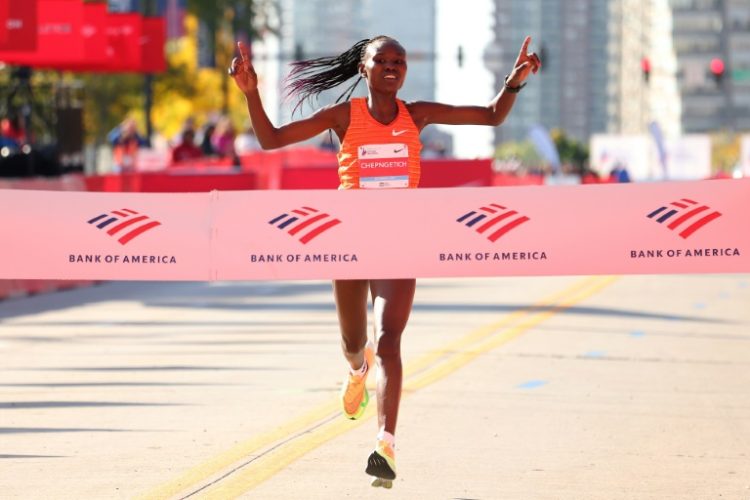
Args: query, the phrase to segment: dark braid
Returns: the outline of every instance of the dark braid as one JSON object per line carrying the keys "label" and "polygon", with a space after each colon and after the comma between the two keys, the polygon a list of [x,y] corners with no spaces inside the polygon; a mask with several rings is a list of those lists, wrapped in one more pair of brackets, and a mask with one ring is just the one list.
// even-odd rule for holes
{"label": "dark braid", "polygon": [[316,58],[308,60],[296,61],[291,63],[292,69],[284,83],[286,97],[298,99],[292,110],[293,115],[304,103],[318,97],[322,92],[334,88],[355,76],[359,75],[357,79],[336,99],[336,103],[349,99],[362,78],[359,74],[358,65],[363,60],[367,47],[373,42],[383,40],[391,40],[391,38],[383,35],[370,39],[364,39],[357,42],[350,48],[338,56]]}

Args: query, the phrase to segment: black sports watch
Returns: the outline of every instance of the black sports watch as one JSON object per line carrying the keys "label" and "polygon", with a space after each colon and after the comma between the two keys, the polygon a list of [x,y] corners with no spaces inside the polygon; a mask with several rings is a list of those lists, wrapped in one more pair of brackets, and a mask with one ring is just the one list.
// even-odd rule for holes
{"label": "black sports watch", "polygon": [[504,81],[504,89],[510,93],[516,93],[520,92],[521,89],[526,86],[526,82],[523,83],[516,87],[513,87],[508,84],[508,82],[510,75],[506,75]]}

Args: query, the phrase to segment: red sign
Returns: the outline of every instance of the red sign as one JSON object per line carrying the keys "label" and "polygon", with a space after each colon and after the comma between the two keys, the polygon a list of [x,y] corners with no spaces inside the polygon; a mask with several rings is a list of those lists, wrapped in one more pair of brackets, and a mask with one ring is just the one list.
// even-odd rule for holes
{"label": "red sign", "polygon": [[107,4],[103,2],[84,3],[80,0],[34,0],[23,2],[0,0],[0,17],[4,12],[19,11],[17,5],[34,6],[33,13],[38,15],[38,23],[34,26],[36,50],[6,49],[2,42],[2,31],[0,31],[0,61],[11,64],[76,71],[121,72],[161,72],[167,69],[164,53],[165,39],[165,22],[163,17],[153,18],[143,18],[137,13],[111,14],[107,12]]}
{"label": "red sign", "polygon": [[105,30],[107,19],[107,4],[103,2],[101,3],[89,3],[84,5],[84,22],[82,26],[81,32],[84,42],[84,51],[87,64],[105,64],[107,57],[107,38]]}
{"label": "red sign", "polygon": [[36,49],[37,43],[37,1],[33,0],[21,1],[15,0],[0,0],[0,50],[27,51],[32,51]]}
{"label": "red sign", "polygon": [[73,69],[104,72],[131,72],[154,73],[166,71],[166,61],[164,51],[166,40],[166,29],[164,17],[143,17],[135,13],[123,13],[121,14],[107,14],[105,31],[106,37],[106,56],[104,62],[94,61]]}
{"label": "red sign", "polygon": [[140,71],[147,73],[156,73],[166,71],[167,66],[164,52],[166,40],[166,25],[165,18],[161,17],[148,17],[143,19],[143,27],[141,52],[142,56],[141,66]]}
{"label": "red sign", "polygon": [[[84,21],[84,4],[79,0],[37,0],[34,4],[38,6],[37,41],[36,51],[0,51],[0,60],[12,64],[63,69],[66,64],[72,61],[81,61],[85,59],[84,42],[80,32]],[[21,5],[28,2],[13,2]]]}
{"label": "red sign", "polygon": [[83,60],[71,61],[64,69],[75,71],[112,72],[134,70],[140,63],[140,57],[138,40],[140,31],[139,26],[141,17],[137,14],[108,14],[107,3],[96,3],[86,5],[85,19],[81,32],[84,43],[86,56]]}
{"label": "red sign", "polygon": [[121,14],[109,14],[106,32],[108,41],[107,54],[107,65],[101,70],[112,71],[139,71],[141,63],[141,40],[143,19],[138,13],[123,13]]}

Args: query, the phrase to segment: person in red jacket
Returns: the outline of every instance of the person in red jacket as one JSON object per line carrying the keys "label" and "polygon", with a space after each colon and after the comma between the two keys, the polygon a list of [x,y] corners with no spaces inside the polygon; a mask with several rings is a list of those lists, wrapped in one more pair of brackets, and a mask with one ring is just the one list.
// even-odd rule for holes
{"label": "person in red jacket", "polygon": [[203,157],[203,150],[194,142],[195,134],[192,129],[187,129],[183,131],[181,138],[181,142],[172,149],[171,160],[172,165],[179,164],[179,163]]}
{"label": "person in red jacket", "polygon": [[[295,62],[287,84],[287,92],[297,99],[295,110],[306,101],[357,76],[335,104],[321,108],[308,117],[277,127],[272,124],[264,109],[258,89],[258,80],[245,44],[238,43],[240,56],[233,60],[229,70],[238,88],[245,96],[248,110],[258,141],[263,149],[274,149],[310,139],[327,130],[333,131],[342,143],[338,154],[340,189],[370,189],[417,188],[420,175],[420,131],[429,124],[498,126],[506,119],[528,75],[539,70],[541,62],[537,54],[528,52],[530,36],[524,40],[514,66],[507,76],[503,87],[489,104],[477,106],[457,106],[434,102],[405,102],[396,97],[407,75],[407,52],[398,41],[388,36],[378,36],[357,43],[340,55]],[[377,361],[377,395],[378,431],[375,448],[368,457],[366,468],[374,486],[390,487],[396,475],[395,456],[395,436],[403,376],[400,350],[401,338],[411,311],[416,285],[414,278],[401,279],[334,280],[333,287],[339,322],[343,352],[349,366],[341,397],[344,416],[353,419],[361,417],[369,400],[366,377]],[[368,294],[372,297],[375,328],[375,343],[368,342],[367,327]],[[365,80],[368,93],[366,98],[349,99],[360,80]]]}

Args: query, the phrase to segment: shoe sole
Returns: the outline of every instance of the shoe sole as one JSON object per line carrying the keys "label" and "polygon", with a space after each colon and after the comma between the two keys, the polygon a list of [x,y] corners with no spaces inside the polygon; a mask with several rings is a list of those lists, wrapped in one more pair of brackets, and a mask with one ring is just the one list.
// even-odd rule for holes
{"label": "shoe sole", "polygon": [[373,477],[370,484],[374,487],[381,487],[387,489],[391,489],[393,485],[393,481],[392,480],[384,479],[376,477]]}
{"label": "shoe sole", "polygon": [[396,474],[385,458],[375,451],[374,450],[368,458],[367,466],[365,472],[369,475],[382,480],[392,480],[396,478]]}

